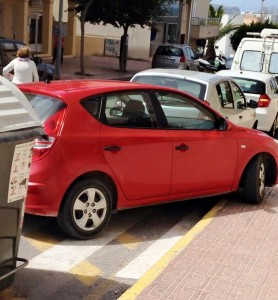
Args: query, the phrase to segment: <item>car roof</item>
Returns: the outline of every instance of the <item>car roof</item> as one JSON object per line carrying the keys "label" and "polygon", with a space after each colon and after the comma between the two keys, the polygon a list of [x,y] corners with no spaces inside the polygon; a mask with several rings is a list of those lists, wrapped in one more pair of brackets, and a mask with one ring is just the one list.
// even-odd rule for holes
{"label": "car roof", "polygon": [[[47,83],[43,81],[38,82],[34,83],[24,83],[17,86],[24,92],[35,93],[41,94],[52,97],[61,99],[66,103],[71,101],[71,99],[77,99],[84,98],[92,95],[92,94],[98,94],[123,90],[136,90],[141,89],[145,90],[149,89],[174,90],[174,89],[166,87],[159,87],[155,85],[146,84],[142,83],[136,83],[127,81],[111,80],[89,79],[77,79],[73,80],[54,80]],[[186,92],[178,91],[181,93],[187,94]]]}
{"label": "car roof", "polygon": [[237,70],[222,70],[215,73],[223,76],[237,77],[244,78],[248,78],[263,81],[267,81],[271,79],[275,74],[264,73],[260,72],[245,71]]}
{"label": "car roof", "polygon": [[[222,76],[215,74],[203,72],[187,70],[177,69],[172,69],[152,68],[154,69],[149,69],[139,72],[134,75],[134,77],[137,76],[168,76],[173,78],[188,79],[194,80],[203,83],[207,84],[208,83],[214,84],[220,81],[223,81],[223,76]],[[226,76],[228,80],[232,79],[228,76]]]}

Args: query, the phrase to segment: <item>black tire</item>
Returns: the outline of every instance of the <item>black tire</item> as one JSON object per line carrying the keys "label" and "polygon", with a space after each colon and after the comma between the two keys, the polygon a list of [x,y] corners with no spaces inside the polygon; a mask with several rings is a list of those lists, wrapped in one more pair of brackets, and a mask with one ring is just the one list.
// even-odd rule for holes
{"label": "black tire", "polygon": [[269,132],[268,133],[271,137],[275,137],[278,125],[278,114],[276,115],[271,128]]}
{"label": "black tire", "polygon": [[243,184],[243,199],[246,203],[257,204],[261,203],[263,200],[265,192],[265,184],[266,172],[266,168],[263,157],[264,156],[260,155],[255,158],[251,162],[247,167],[246,171],[245,172]]}
{"label": "black tire", "polygon": [[95,179],[85,179],[76,183],[68,192],[58,215],[57,220],[59,225],[64,232],[74,238],[79,239],[90,239],[97,233],[102,230],[104,226],[108,223],[112,213],[112,193],[107,184]]}

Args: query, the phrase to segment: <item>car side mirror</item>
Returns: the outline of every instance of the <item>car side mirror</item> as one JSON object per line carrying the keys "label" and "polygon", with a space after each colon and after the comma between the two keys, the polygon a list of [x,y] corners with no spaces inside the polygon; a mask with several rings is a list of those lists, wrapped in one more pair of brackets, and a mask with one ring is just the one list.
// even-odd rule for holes
{"label": "car side mirror", "polygon": [[254,100],[250,100],[247,104],[248,107],[256,109],[257,107],[258,109],[258,102]]}
{"label": "car side mirror", "polygon": [[226,119],[227,118],[221,117],[219,121],[219,129],[224,131],[227,130],[228,126],[228,123]]}

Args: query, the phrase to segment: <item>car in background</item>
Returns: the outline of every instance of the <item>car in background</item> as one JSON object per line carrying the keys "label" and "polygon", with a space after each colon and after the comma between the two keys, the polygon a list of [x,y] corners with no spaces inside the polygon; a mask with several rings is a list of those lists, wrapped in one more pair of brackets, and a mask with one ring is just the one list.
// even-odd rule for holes
{"label": "car in background", "polygon": [[[0,37],[0,72],[2,76],[2,71],[5,66],[13,60],[16,56],[18,49],[25,45],[23,42],[11,39],[3,38],[5,37]],[[55,68],[53,65],[46,63],[43,62],[42,58],[33,55],[32,58],[34,61],[37,67],[39,78],[41,81],[46,80],[53,80],[55,76]]]}
{"label": "car in background", "polygon": [[158,46],[152,60],[152,68],[174,68],[190,70],[199,70],[199,63],[197,59],[196,55],[191,48],[191,47],[185,44],[179,45],[181,44],[165,44]]}
{"label": "car in background", "polygon": [[274,138],[277,131],[278,125],[278,75],[273,75],[265,73],[260,73],[249,71],[242,71],[224,70],[216,73],[221,76],[229,76],[233,78],[238,84],[241,88],[245,95],[248,100],[254,100],[258,103],[258,107],[256,110],[258,121],[258,129],[266,132]]}
{"label": "car in background", "polygon": [[[62,81],[42,82],[21,84],[19,87],[28,99],[44,126],[45,135],[35,141],[33,153],[25,213],[56,217],[61,228],[66,234],[79,239],[88,239],[101,230],[109,221],[112,211],[227,193],[238,191],[243,200],[253,204],[263,201],[266,186],[273,186],[277,181],[278,148],[276,140],[259,131],[236,126],[203,102],[188,93],[167,87],[109,80],[60,80]],[[119,108],[118,101],[124,102],[125,106]]]}
{"label": "car in background", "polygon": [[258,104],[254,101],[248,102],[240,88],[232,78],[228,77],[223,77],[208,73],[183,70],[169,69],[150,69],[139,72],[132,77],[131,81],[172,87],[189,93],[202,100],[205,100],[211,107],[236,124],[244,127],[256,129],[257,125],[257,119],[255,109]]}

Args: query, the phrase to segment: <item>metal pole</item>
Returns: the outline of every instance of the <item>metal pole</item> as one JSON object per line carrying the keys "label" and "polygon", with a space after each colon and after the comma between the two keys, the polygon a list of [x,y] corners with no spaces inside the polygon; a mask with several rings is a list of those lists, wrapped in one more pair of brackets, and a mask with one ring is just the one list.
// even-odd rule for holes
{"label": "metal pole", "polygon": [[191,27],[192,17],[192,12],[193,4],[194,0],[190,0],[190,5],[188,2],[188,8],[190,9],[189,13],[188,28],[187,41],[188,46],[190,42]]}
{"label": "metal pole", "polygon": [[59,19],[58,34],[57,53],[55,64],[56,75],[56,79],[60,79],[61,77],[61,58],[62,50],[61,52],[62,46],[62,42],[63,28],[63,24],[62,20],[63,16],[63,0],[60,0],[59,3]]}
{"label": "metal pole", "polygon": [[264,0],[261,0],[261,6],[260,19],[262,23],[263,20],[263,4]]}

